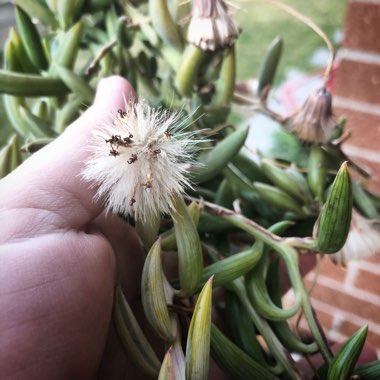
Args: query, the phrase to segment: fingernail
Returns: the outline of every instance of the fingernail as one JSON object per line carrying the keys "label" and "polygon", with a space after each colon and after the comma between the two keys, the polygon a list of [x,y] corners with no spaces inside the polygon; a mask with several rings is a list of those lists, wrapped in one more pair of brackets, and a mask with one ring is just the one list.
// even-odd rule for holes
{"label": "fingernail", "polygon": [[110,76],[112,77],[105,78],[100,81],[97,88],[94,104],[104,103],[105,101],[109,102],[111,99],[116,102],[118,101],[123,102],[132,98],[136,97],[136,93],[130,83],[125,79],[119,76]]}

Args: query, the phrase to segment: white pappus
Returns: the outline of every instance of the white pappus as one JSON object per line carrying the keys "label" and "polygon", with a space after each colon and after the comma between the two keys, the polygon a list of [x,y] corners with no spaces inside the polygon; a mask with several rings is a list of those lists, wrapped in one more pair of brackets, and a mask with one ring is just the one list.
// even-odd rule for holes
{"label": "white pappus", "polygon": [[184,131],[189,124],[189,118],[184,116],[182,111],[174,112],[161,108],[152,108],[144,101],[126,102],[125,111],[119,110],[113,122],[102,126],[94,132],[94,141],[90,148],[90,157],[82,174],[83,178],[98,187],[95,198],[104,200],[107,210],[117,213],[132,215],[136,220],[146,222],[162,213],[169,213],[173,206],[173,198],[183,193],[185,188],[191,185],[186,175],[191,163],[197,140],[193,138],[195,133]]}

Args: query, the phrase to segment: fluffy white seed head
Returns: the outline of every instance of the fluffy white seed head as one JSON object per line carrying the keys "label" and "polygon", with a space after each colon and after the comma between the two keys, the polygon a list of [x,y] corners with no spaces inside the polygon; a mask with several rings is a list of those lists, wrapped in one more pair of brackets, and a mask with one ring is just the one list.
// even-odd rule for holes
{"label": "fluffy white seed head", "polygon": [[196,142],[192,137],[193,133],[183,131],[189,121],[179,112],[172,113],[168,110],[151,108],[146,102],[140,101],[136,103],[125,103],[126,112],[119,110],[113,122],[103,126],[94,132],[94,144],[90,147],[91,153],[90,158],[83,173],[83,178],[91,182],[98,187],[96,198],[104,200],[108,210],[114,212],[132,216],[137,220],[145,222],[160,214],[169,212],[173,205],[173,197],[183,192],[186,186],[190,186],[186,174],[192,159],[192,155]]}

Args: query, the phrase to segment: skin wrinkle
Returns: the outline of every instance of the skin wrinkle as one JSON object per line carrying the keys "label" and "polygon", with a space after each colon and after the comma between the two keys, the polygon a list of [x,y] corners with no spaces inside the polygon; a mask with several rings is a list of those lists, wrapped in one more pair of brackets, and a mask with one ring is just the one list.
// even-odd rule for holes
{"label": "skin wrinkle", "polygon": [[[35,271],[36,278],[38,278],[38,283],[27,286],[21,287],[8,292],[2,289],[2,297],[10,296],[8,297],[11,298],[17,296],[21,296],[25,293],[32,292],[38,294],[39,288],[45,289],[46,285],[51,285],[48,287],[53,288],[55,283],[57,284],[68,281],[72,277],[71,273],[64,273],[60,272],[60,277],[47,277],[45,271]],[[53,259],[54,255],[54,251],[49,254],[51,257],[50,263],[51,267],[55,267],[60,266]],[[0,256],[8,250],[11,244],[0,247]],[[31,241],[29,240],[24,243],[33,244],[33,240]],[[61,236],[54,236],[53,239],[59,239]],[[22,262],[22,256],[18,261]],[[16,251],[19,248],[16,244]],[[66,312],[62,308],[62,313]],[[39,240],[39,237],[34,238]],[[61,298],[62,294],[58,297]],[[72,267],[76,267],[73,264]],[[43,277],[45,273],[45,278]],[[86,273],[83,275],[86,276]],[[45,261],[49,261],[48,259]]]}
{"label": "skin wrinkle", "polygon": [[[104,248],[102,251],[109,255],[110,259],[109,265],[113,266],[114,257],[113,250],[110,244],[100,232],[90,235],[81,231],[70,230],[58,233],[41,236],[22,241],[5,244],[0,246],[0,264],[3,257],[9,253],[10,249],[28,252],[28,247],[36,241],[42,246],[43,250],[46,250],[44,260],[47,264],[46,266],[55,269],[59,273],[60,277],[51,277],[50,272],[45,269],[39,269],[38,265],[35,268],[31,266],[28,267],[29,272],[33,271],[36,279],[36,285],[32,284],[29,286],[13,289],[13,292],[7,292],[3,287],[2,292],[2,296],[11,295],[18,293],[26,292],[36,290],[40,287],[44,287],[56,283],[68,281],[73,274],[66,269],[66,273],[62,272],[59,265],[54,247],[49,248],[49,244],[52,245],[58,240],[64,242],[66,247],[70,250],[71,242],[76,242],[75,249],[79,251],[92,251],[92,246],[104,244]],[[19,266],[22,266],[25,260],[28,260],[28,253],[24,253],[21,257],[16,257],[16,265],[10,269],[17,270]],[[74,270],[82,259],[82,256],[73,256],[70,265]],[[92,267],[88,267],[81,280],[87,278]],[[35,248],[35,255],[40,253]]]}
{"label": "skin wrinkle", "polygon": [[[82,200],[83,197],[79,196],[78,192],[74,191],[74,189],[66,186],[63,183],[62,188],[65,190],[66,194],[70,194],[71,199],[75,199],[78,202],[80,210],[80,214],[81,214],[83,219],[87,222],[82,224],[78,223],[77,228],[82,228],[84,224],[86,224],[90,219],[95,218],[101,213],[102,209],[100,204],[95,204],[92,200],[92,202],[91,206],[85,204]],[[97,209],[97,212],[94,212],[94,209]],[[65,212],[65,209],[60,210]],[[70,215],[69,218],[71,217],[72,219],[72,215]],[[74,208],[75,211],[78,208]],[[78,219],[80,218],[75,218]]]}
{"label": "skin wrinkle", "polygon": [[[15,296],[21,294],[19,293],[34,291],[32,290],[37,290],[41,287],[45,287],[47,285],[52,285],[56,282],[57,282],[62,279],[57,279],[53,278],[45,281],[40,281],[38,284],[29,286],[21,287],[23,288],[13,289],[14,290],[8,292],[4,291],[2,291],[2,297],[9,296]],[[0,253],[1,255],[1,250]]]}
{"label": "skin wrinkle", "polygon": [[[30,373],[34,373],[36,372],[36,368],[40,368],[43,367],[43,363],[47,359],[43,357],[39,357],[36,361],[30,363],[20,362],[17,363],[17,368],[11,372],[2,374],[4,380],[9,378],[11,379],[15,378],[17,379],[22,378],[18,375],[22,375],[27,371],[30,375]],[[13,361],[17,361],[17,352],[16,353],[15,351],[13,356],[16,356],[15,360]],[[32,376],[28,378],[30,379],[37,378]],[[7,360],[12,361],[12,356]],[[42,371],[37,369],[38,373]]]}
{"label": "skin wrinkle", "polygon": [[[0,243],[2,244],[14,242],[19,242],[28,239],[41,236],[47,233],[59,232],[59,224],[56,219],[58,215],[47,210],[30,207],[23,207],[25,208],[0,210],[0,223],[3,227],[0,232]],[[17,214],[17,219],[13,217]],[[25,220],[25,223],[21,223]]]}
{"label": "skin wrinkle", "polygon": [[[13,325],[7,326],[6,330],[3,331],[4,337],[7,335],[13,338],[15,336],[19,335],[20,331],[24,328],[28,330],[31,324],[32,326],[36,324],[36,322],[41,326],[44,324],[46,324],[46,315],[41,315],[39,316],[34,316],[24,320],[17,320]],[[6,339],[3,340],[2,344],[6,344]],[[11,346],[12,341],[13,340],[9,340],[9,341]]]}
{"label": "skin wrinkle", "polygon": [[[40,184],[31,182],[33,190],[31,194],[24,192],[19,192],[17,201],[10,207],[5,207],[0,210],[0,219],[2,225],[5,226],[0,233],[0,242],[1,240],[1,235],[7,236],[7,241],[39,236],[48,232],[55,232],[65,227],[70,226],[70,220],[73,216],[70,212],[67,216],[67,205],[69,201],[71,205],[70,209],[74,210],[79,216],[82,212],[83,204],[79,199],[71,194],[67,194],[69,189],[62,195],[62,188],[57,186],[53,186],[48,189],[41,188]],[[85,220],[90,218],[90,211],[85,215]],[[22,223],[20,222],[24,217],[26,222]],[[12,215],[17,215],[17,221]],[[80,204],[74,207],[76,203]],[[33,220],[29,219],[33,216]]]}
{"label": "skin wrinkle", "polygon": [[[8,353],[10,362],[15,355],[14,359],[16,363],[16,370],[8,374],[2,374],[2,379],[6,379],[8,376],[11,378],[18,374],[23,374],[26,372],[33,375],[29,375],[28,379],[39,379],[45,372],[46,362],[57,362],[61,367],[65,369],[63,373],[61,373],[63,379],[69,379],[76,378],[73,370],[69,363],[77,361],[78,352],[76,352],[75,357],[71,348],[77,344],[77,340],[81,340],[79,328],[76,335],[70,334],[70,331],[67,332],[66,344],[62,348],[62,343],[59,336],[55,339],[56,345],[45,348],[43,340],[38,348],[42,351],[40,356],[38,356],[38,360],[20,362],[17,358],[17,350]],[[78,353],[83,357],[87,356],[86,348],[83,348],[82,352]],[[41,331],[36,332],[37,337],[41,335]],[[31,347],[32,351],[35,347]],[[58,334],[62,334],[62,330],[61,332]],[[23,335],[19,333],[18,335]]]}
{"label": "skin wrinkle", "polygon": [[[32,319],[28,319],[28,323],[25,320],[18,319],[18,327],[14,331],[1,328],[3,337],[10,333],[15,333],[18,337],[22,336],[23,329],[29,332],[29,341],[35,341],[38,337],[42,337],[47,333],[50,339],[55,340],[50,336],[53,330],[57,336],[56,343],[61,342],[64,336],[65,345],[63,347],[66,351],[70,347],[75,347],[77,341],[88,339],[88,327],[94,328],[100,314],[104,314],[104,308],[107,307],[105,303],[95,304],[96,307],[92,306],[93,310],[90,323],[92,324],[89,326],[87,321],[81,320],[80,325],[70,324],[66,326],[66,331],[58,326],[65,326],[66,320],[76,320],[76,315],[81,314],[81,302],[77,303],[77,306],[71,302],[71,306],[68,310],[61,307],[58,314],[57,306],[62,305],[62,298],[69,299],[73,297],[82,298],[93,293],[93,282],[94,278],[91,278],[91,274],[95,267],[103,266],[108,261],[110,265],[110,257],[113,256],[111,248],[104,238],[99,235],[88,235],[83,232],[77,232],[71,231],[66,233],[49,235],[44,237],[44,240],[48,240],[52,243],[58,238],[64,241],[62,243],[70,249],[70,245],[66,242],[68,239],[74,242],[73,235],[77,235],[81,237],[81,244],[75,246],[79,252],[85,249],[90,256],[93,250],[92,246],[107,243],[101,251],[108,251],[108,254],[104,255],[100,263],[97,258],[94,262],[90,262],[84,269],[79,277],[76,272],[73,275],[75,281],[80,283],[73,283],[69,278],[71,269],[75,270],[78,265],[77,261],[83,260],[80,255],[75,255],[70,258],[69,266],[66,270],[69,274],[56,280],[57,284],[62,282],[61,293],[49,298],[53,302],[59,298],[58,304],[47,305],[42,309],[46,311],[45,318],[34,314],[35,324],[40,325],[39,329],[28,329],[28,324],[32,322]],[[36,369],[32,362],[31,366],[25,367],[24,370],[37,372],[36,376],[31,378],[38,378],[38,365]],[[18,342],[11,338],[14,347],[25,344],[25,339],[21,338],[22,339]],[[104,334],[110,317],[110,309],[111,303],[107,301],[109,313],[108,317],[104,324]],[[43,362],[51,360],[49,352],[47,358],[43,352],[41,354]],[[14,348],[7,346],[4,351],[8,354],[14,352]],[[99,335],[99,331],[94,330],[91,339],[95,339]],[[87,355],[85,346],[79,354],[83,357]],[[57,353],[57,358],[61,366],[62,358]],[[40,287],[43,290],[47,285],[46,280]],[[68,358],[65,360],[74,361],[78,360],[74,357],[70,359]],[[51,251],[45,255],[54,257]],[[62,349],[58,343],[56,350]],[[19,368],[19,364],[15,362],[15,368]],[[24,242],[22,245],[28,246],[28,242]],[[48,266],[55,266],[52,261]],[[37,301],[36,307],[38,311],[39,306]],[[61,274],[60,268],[56,268],[60,274]],[[67,289],[67,284],[70,284],[70,289]],[[55,348],[50,346],[54,353]],[[100,358],[101,351],[97,354]],[[25,249],[21,247],[21,252]],[[33,309],[29,309],[33,314]],[[42,245],[46,246],[44,241]],[[104,256],[108,257],[106,261]],[[66,379],[71,377],[62,377]],[[100,283],[97,288],[101,287]],[[36,300],[34,294],[34,302]],[[0,309],[4,310],[4,306]],[[75,333],[73,336],[73,329]],[[78,362],[78,369],[80,367]],[[35,294],[36,292],[31,292]],[[63,294],[65,292],[68,294]],[[26,298],[28,298],[26,293]],[[45,329],[46,333],[44,334]]]}
{"label": "skin wrinkle", "polygon": [[83,189],[77,190],[68,184],[64,177],[60,177],[60,184],[54,183],[50,183],[48,188],[42,187],[39,182],[34,183],[34,179],[30,179],[30,187],[34,189],[32,195],[25,191],[18,193],[17,200],[8,209],[18,210],[27,208],[32,209],[39,209],[45,211],[49,211],[56,223],[55,229],[63,228],[69,226],[72,228],[80,228],[95,216],[101,212],[101,205],[89,204],[83,201]]}

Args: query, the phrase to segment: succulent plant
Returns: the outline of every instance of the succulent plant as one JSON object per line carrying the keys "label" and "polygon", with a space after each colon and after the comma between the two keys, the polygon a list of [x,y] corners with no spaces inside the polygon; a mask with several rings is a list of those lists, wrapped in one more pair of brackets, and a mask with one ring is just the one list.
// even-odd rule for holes
{"label": "succulent plant", "polygon": [[[0,151],[0,175],[5,176],[28,156],[53,140],[92,102],[97,84],[101,78],[115,73],[127,78],[141,97],[123,110],[114,110],[114,122],[98,131],[83,178],[99,187],[98,197],[109,209],[134,222],[147,252],[141,286],[142,303],[148,322],[162,339],[162,346],[168,348],[164,358],[154,351],[119,286],[115,290],[113,317],[118,333],[127,353],[141,372],[160,379],[207,379],[210,354],[231,378],[303,379],[290,354],[294,352],[307,356],[319,352],[323,355],[327,378],[346,378],[352,373],[367,330],[359,330],[334,358],[315,316],[300,273],[299,256],[306,253],[315,255],[341,251],[349,233],[353,203],[356,220],[377,220],[380,205],[379,198],[365,189],[362,181],[351,179],[348,164],[364,179],[367,174],[346,157],[339,146],[345,138],[343,122],[332,118],[331,95],[324,87],[311,94],[304,106],[293,116],[286,118],[271,111],[266,103],[283,48],[282,39],[276,38],[268,49],[259,72],[257,92],[249,98],[236,91],[236,63],[235,42],[241,32],[224,0],[195,0],[191,3],[172,0],[127,1],[87,0],[14,0],[17,29],[11,29],[4,47],[4,68],[0,70],[0,87],[6,112],[14,131]],[[258,109],[280,124],[280,133],[271,143],[280,154],[252,153],[245,144],[249,128],[231,123],[230,115],[234,102]],[[278,263],[284,262],[295,296],[295,303],[286,309],[281,304]],[[226,317],[223,331],[211,319],[213,286],[224,288],[223,303],[216,303]],[[309,325],[312,341],[306,344],[288,324],[288,319],[302,312]],[[164,251],[176,252],[179,272],[172,278],[166,276],[162,256]],[[267,0],[304,21],[327,40],[314,24],[278,1]],[[290,138],[297,149],[285,152],[283,146]],[[334,54],[330,43],[331,58],[326,70],[326,81],[330,73]],[[357,371],[373,373],[378,364]],[[186,318],[179,318],[183,310],[187,310]],[[349,359],[349,368],[343,365]]]}

